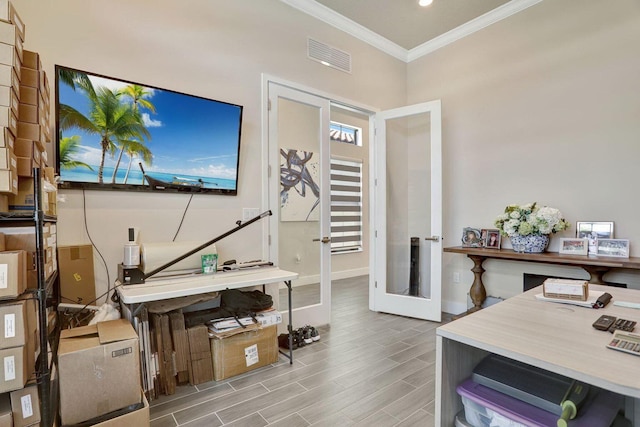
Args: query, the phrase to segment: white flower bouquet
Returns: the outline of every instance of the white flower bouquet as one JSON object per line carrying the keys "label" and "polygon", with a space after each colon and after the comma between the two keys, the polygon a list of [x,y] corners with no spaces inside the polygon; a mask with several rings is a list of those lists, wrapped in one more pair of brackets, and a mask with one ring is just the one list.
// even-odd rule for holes
{"label": "white flower bouquet", "polygon": [[503,236],[514,236],[518,235],[522,236],[533,235],[547,235],[568,229],[571,224],[564,219],[562,214],[558,209],[549,207],[538,207],[535,202],[522,205],[508,205],[505,209],[504,213],[498,216],[495,221],[495,225]]}

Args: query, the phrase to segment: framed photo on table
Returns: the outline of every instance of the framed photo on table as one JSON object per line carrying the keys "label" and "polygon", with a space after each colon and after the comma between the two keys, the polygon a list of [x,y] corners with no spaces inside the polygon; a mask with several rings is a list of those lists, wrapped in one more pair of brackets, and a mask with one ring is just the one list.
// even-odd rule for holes
{"label": "framed photo on table", "polygon": [[585,238],[561,238],[560,241],[559,254],[579,255],[587,255],[589,248],[589,239]]}
{"label": "framed photo on table", "polygon": [[609,221],[578,221],[576,224],[576,238],[586,238],[589,240],[588,253],[590,255],[597,255],[598,239],[614,239],[614,223]]}
{"label": "framed photo on table", "polygon": [[490,249],[500,249],[501,243],[501,237],[500,233],[498,229],[482,229],[481,235],[485,238],[483,239],[484,247]]}
{"label": "framed photo on table", "polygon": [[483,247],[483,242],[481,232],[478,228],[466,227],[463,229],[462,242],[462,247]]}
{"label": "framed photo on table", "polygon": [[603,256],[622,257],[629,258],[629,239],[598,239],[597,244],[597,256]]}

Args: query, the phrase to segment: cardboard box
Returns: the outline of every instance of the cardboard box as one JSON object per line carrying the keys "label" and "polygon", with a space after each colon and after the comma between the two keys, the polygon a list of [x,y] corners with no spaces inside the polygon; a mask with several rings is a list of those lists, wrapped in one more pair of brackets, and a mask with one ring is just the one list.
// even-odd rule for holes
{"label": "cardboard box", "polygon": [[8,22],[0,21],[0,43],[8,44],[14,46],[21,43],[22,40],[17,26]]}
{"label": "cardboard box", "polygon": [[40,412],[40,405],[38,392],[36,384],[19,390],[14,391],[10,393],[11,406],[13,415],[13,427],[23,427],[36,425],[41,421]]}
{"label": "cardboard box", "polygon": [[[38,92],[36,88],[23,85],[19,83],[19,92],[18,94],[20,102],[32,105],[38,105],[39,98]],[[3,76],[3,69],[1,64],[0,67],[0,85],[1,83]]]}
{"label": "cardboard box", "polygon": [[16,298],[25,291],[26,279],[26,252],[21,249],[16,251],[8,251],[0,252],[0,299]]}
{"label": "cardboard box", "polygon": [[[16,169],[18,177],[29,177],[30,180],[33,181],[32,176],[33,178],[33,168],[41,166],[36,163],[34,158],[28,157],[16,157]],[[18,190],[20,193],[20,184],[21,182],[19,178]]]}
{"label": "cardboard box", "polygon": [[[27,346],[21,346],[5,349],[0,349],[0,375],[0,393],[16,390],[23,388],[26,382],[33,371],[35,360],[33,354],[29,357]],[[31,365],[31,369],[27,368]]]}
{"label": "cardboard box", "polygon": [[23,103],[18,103],[18,116],[19,120],[28,123],[39,124],[39,107],[35,105]]}
{"label": "cardboard box", "polygon": [[0,127],[7,127],[15,135],[17,135],[18,125],[18,121],[16,115],[13,110],[9,107],[5,106],[0,106]]}
{"label": "cardboard box", "polygon": [[149,404],[143,393],[141,393],[143,407],[139,409],[111,419],[95,424],[94,427],[120,427],[143,426],[148,426],[150,422]]}
{"label": "cardboard box", "polygon": [[0,193],[6,193],[17,194],[18,188],[18,182],[17,173],[11,170],[0,170]]}
{"label": "cardboard box", "polygon": [[213,371],[211,348],[209,344],[208,327],[202,324],[187,329],[190,353],[189,377],[190,384],[195,385],[214,380]]}
{"label": "cardboard box", "polygon": [[256,329],[221,339],[216,338],[210,339],[212,358],[213,356],[214,380],[219,381],[276,362],[278,358],[277,325],[274,325],[259,329]]}
{"label": "cardboard box", "polygon": [[20,98],[21,91],[20,86],[20,80],[14,67],[9,65],[4,64],[0,64],[0,85],[14,88],[18,97]]}
{"label": "cardboard box", "polygon": [[22,300],[17,300],[0,304],[0,325],[2,329],[0,332],[0,349],[23,346],[27,343],[27,332],[29,329],[27,322],[26,301]]}
{"label": "cardboard box", "polygon": [[25,25],[10,1],[8,0],[0,0],[0,20],[2,20],[14,24],[18,33],[19,38],[24,42],[25,34]]}
{"label": "cardboard box", "polygon": [[19,114],[19,99],[12,86],[0,86],[0,105],[10,107],[15,115]]}
{"label": "cardboard box", "polygon": [[10,395],[6,393],[0,395],[0,427],[13,427],[13,422],[12,411],[11,406]]}
{"label": "cardboard box", "polygon": [[24,49],[23,54],[22,66],[30,68],[39,70],[43,69],[43,67],[38,53]]}
{"label": "cardboard box", "polygon": [[17,131],[16,136],[19,138],[27,139],[35,141],[41,139],[41,127],[37,124],[18,121],[17,124]]}
{"label": "cardboard box", "polygon": [[4,127],[0,128],[0,147],[13,149],[15,144],[15,139],[13,135],[7,127]]}
{"label": "cardboard box", "polygon": [[6,147],[4,148],[0,148],[0,169],[17,169],[17,159],[11,149]]}
{"label": "cardboard box", "polygon": [[125,319],[120,319],[61,331],[58,353],[59,386],[60,402],[60,416],[63,424],[73,424],[88,420],[137,403],[141,401],[140,365],[138,337],[132,326]]}
{"label": "cardboard box", "polygon": [[93,255],[93,249],[91,245],[77,245],[75,246],[62,246],[58,247],[58,264],[60,279],[60,293],[63,301],[70,301],[80,304],[86,304],[95,300],[95,285]]}

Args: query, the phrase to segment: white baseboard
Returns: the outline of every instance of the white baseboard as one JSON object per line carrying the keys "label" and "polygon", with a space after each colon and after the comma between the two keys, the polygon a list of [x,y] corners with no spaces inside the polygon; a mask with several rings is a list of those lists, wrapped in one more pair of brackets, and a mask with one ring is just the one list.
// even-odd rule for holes
{"label": "white baseboard", "polygon": [[446,313],[455,314],[457,314],[456,315],[461,313],[466,312],[467,308],[466,304],[464,303],[452,301],[447,301],[443,300],[442,303],[441,311]]}

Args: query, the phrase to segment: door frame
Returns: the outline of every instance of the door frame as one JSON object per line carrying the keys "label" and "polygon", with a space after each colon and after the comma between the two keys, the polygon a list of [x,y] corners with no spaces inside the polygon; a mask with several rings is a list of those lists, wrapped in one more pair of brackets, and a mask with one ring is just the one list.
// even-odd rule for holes
{"label": "door frame", "polygon": [[[371,187],[370,202],[373,207],[370,218],[372,227],[371,240],[370,264],[373,268],[370,272],[369,308],[374,311],[379,311],[440,322],[442,306],[442,148],[441,100],[434,100],[379,112],[376,116],[376,128],[374,145],[370,152],[372,157],[370,161],[373,183]],[[440,239],[431,243],[431,255],[430,264],[435,267],[431,269],[431,287],[430,298],[419,298],[394,294],[386,292],[387,272],[386,207],[386,144],[384,128],[384,120],[412,116],[424,113],[430,113],[430,122],[431,196],[431,236]],[[433,215],[434,207],[439,207],[439,215]],[[438,185],[434,185],[433,176],[438,177]]]}

